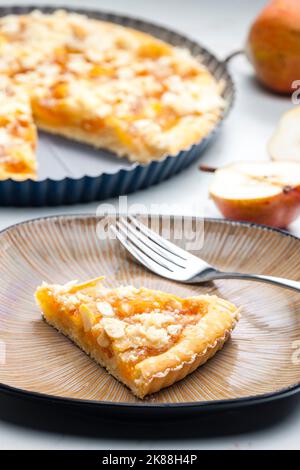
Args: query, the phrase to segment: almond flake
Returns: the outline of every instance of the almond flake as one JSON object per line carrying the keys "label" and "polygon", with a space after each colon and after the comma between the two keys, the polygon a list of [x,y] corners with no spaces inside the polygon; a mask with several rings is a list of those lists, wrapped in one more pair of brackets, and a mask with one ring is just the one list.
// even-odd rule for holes
{"label": "almond flake", "polygon": [[97,308],[98,310],[103,316],[110,317],[114,316],[114,311],[112,307],[108,302],[103,301],[101,302],[97,302]]}
{"label": "almond flake", "polygon": [[117,339],[123,337],[125,333],[125,323],[115,318],[103,318],[102,320],[102,324],[104,328],[104,329],[108,336],[114,339]]}
{"label": "almond flake", "polygon": [[97,337],[97,341],[100,346],[105,348],[109,346],[110,343],[108,338],[106,334],[103,329],[102,330],[98,336]]}
{"label": "almond flake", "polygon": [[85,305],[81,305],[79,311],[82,319],[84,331],[87,332],[91,330],[94,324],[95,319],[93,314],[89,308]]}

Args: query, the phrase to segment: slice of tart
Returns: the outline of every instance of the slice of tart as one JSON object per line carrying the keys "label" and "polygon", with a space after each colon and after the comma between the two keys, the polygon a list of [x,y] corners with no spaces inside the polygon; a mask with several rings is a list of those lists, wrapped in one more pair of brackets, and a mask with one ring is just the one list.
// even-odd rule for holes
{"label": "slice of tart", "polygon": [[45,320],[70,339],[97,362],[104,367],[116,378],[129,387],[134,394],[140,398],[166,387],[183,378],[209,359],[221,348],[229,337],[239,317],[239,309],[229,302],[215,296],[203,295],[183,299],[172,294],[151,290],[143,287],[137,288],[130,286],[109,289],[102,286],[101,277],[81,284],[73,282],[62,285],[52,285],[44,283],[37,290],[35,295]]}

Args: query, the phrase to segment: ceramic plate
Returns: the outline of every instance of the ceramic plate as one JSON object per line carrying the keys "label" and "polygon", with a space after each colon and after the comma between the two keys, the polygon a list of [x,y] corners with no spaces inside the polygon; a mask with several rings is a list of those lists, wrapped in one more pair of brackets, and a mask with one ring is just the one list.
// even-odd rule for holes
{"label": "ceramic plate", "polygon": [[[136,264],[126,254],[117,241],[97,235],[97,224],[102,220],[93,216],[81,216],[68,215],[33,220],[13,226],[0,234],[0,338],[1,356],[0,375],[2,390],[35,398],[73,404],[110,412],[125,413],[148,412],[187,413],[261,402],[286,396],[300,390],[300,294],[269,285],[247,281],[221,280],[202,286],[183,285],[160,278]],[[107,287],[115,287],[124,284],[143,285],[150,288],[165,290],[183,296],[207,293],[219,295],[242,307],[242,317],[233,334],[232,338],[214,358],[182,381],[142,401],[135,398],[130,391],[107,373],[67,339],[43,321],[32,295],[42,280],[54,283],[62,283],[74,279],[82,280],[105,274]],[[195,252],[209,262],[224,270],[254,272],[300,280],[300,240],[284,233],[264,227],[207,218],[204,222],[204,245]],[[185,248],[195,228],[195,224],[185,224],[184,231],[177,219],[171,219],[171,239]],[[163,217],[154,219],[154,225],[158,230],[168,225],[168,221]]]}

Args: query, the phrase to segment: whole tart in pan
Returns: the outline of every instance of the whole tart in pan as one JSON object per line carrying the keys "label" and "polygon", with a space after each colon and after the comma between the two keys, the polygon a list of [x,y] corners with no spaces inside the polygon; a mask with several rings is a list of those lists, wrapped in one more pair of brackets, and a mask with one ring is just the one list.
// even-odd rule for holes
{"label": "whole tart in pan", "polygon": [[[101,167],[101,152],[108,151],[113,153],[109,158],[126,157],[126,163],[117,170],[128,173],[120,176],[119,183],[132,170],[139,170],[143,177],[132,186],[133,178],[127,178],[127,183],[116,186],[109,181],[103,192],[103,182],[98,180],[93,189],[93,195],[81,190],[81,196],[87,200],[106,197],[144,187],[167,177],[183,168],[188,162],[173,160],[164,165],[168,157],[185,157],[191,162],[196,156],[195,147],[205,142],[229,108],[232,96],[231,84],[224,65],[215,74],[216,61],[205,52],[201,58],[201,48],[179,35],[137,20],[131,20],[111,15],[89,13],[89,17],[80,12],[49,9],[35,10],[16,8],[3,10],[0,22],[0,46],[1,50],[0,87],[1,102],[7,102],[11,109],[6,120],[2,115],[0,124],[1,132],[0,179],[24,180],[37,179],[35,155],[35,125],[42,130],[102,149],[96,153]],[[161,164],[162,176],[142,170],[157,162]],[[59,158],[63,167],[76,168],[77,161],[65,163],[62,148]],[[18,112],[26,95],[30,105],[25,111]],[[28,191],[22,190],[29,200],[31,188],[39,188],[28,183]],[[55,202],[44,196],[39,205]],[[76,169],[63,176],[78,176]],[[102,171],[102,176],[115,173]],[[84,166],[89,168],[88,158]],[[40,174],[45,175],[42,165]],[[38,177],[38,183],[45,181]],[[82,153],[82,163],[86,156]]]}

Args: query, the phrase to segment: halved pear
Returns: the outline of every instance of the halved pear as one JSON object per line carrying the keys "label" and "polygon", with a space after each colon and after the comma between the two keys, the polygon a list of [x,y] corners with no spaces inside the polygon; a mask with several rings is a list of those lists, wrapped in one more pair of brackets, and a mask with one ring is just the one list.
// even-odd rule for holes
{"label": "halved pear", "polygon": [[264,224],[276,227],[283,228],[287,226],[300,215],[300,163],[292,162],[237,162],[219,169],[215,171],[212,183],[210,189],[210,195],[213,200],[223,215],[227,218],[235,220],[247,221]]}
{"label": "halved pear", "polygon": [[300,161],[300,105],[283,114],[275,131],[268,145],[268,150],[272,159],[277,161],[280,160]]}

